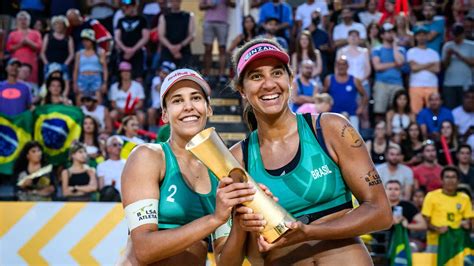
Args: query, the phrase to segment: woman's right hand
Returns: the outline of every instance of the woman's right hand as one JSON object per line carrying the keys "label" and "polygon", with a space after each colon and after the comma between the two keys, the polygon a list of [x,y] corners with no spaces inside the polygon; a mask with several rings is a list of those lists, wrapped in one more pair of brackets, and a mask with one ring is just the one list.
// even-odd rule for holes
{"label": "woman's right hand", "polygon": [[225,177],[220,180],[217,191],[216,196],[216,207],[214,215],[220,222],[225,223],[231,215],[233,207],[248,201],[253,201],[256,190],[251,183],[244,182],[244,183],[239,182],[235,182],[229,177]]}

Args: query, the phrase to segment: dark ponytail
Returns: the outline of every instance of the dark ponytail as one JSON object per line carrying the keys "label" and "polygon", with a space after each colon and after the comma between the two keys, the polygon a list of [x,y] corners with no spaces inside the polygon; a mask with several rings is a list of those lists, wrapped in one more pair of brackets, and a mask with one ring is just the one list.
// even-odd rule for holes
{"label": "dark ponytail", "polygon": [[248,102],[245,102],[243,114],[243,118],[245,123],[249,129],[251,131],[252,131],[256,130],[258,126],[256,117],[254,113],[253,108]]}

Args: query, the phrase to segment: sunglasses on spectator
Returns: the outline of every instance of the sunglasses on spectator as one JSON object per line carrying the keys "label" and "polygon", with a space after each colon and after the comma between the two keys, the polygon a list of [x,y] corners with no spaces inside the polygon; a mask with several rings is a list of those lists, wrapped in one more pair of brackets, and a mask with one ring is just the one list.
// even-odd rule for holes
{"label": "sunglasses on spectator", "polygon": [[111,146],[114,147],[122,147],[122,144],[118,143],[112,143]]}

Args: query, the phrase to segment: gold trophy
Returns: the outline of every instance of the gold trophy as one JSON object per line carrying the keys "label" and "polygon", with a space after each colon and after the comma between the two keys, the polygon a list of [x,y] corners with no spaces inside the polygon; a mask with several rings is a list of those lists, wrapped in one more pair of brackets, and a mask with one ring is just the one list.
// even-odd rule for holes
{"label": "gold trophy", "polygon": [[219,137],[214,128],[207,128],[202,131],[192,138],[186,145],[186,149],[192,153],[220,179],[228,176],[234,179],[234,181],[247,182],[251,182],[257,190],[252,201],[243,203],[244,205],[253,209],[254,213],[259,213],[263,215],[267,223],[261,233],[269,243],[273,243],[289,230],[285,223],[295,221],[295,219],[271,198],[264,193],[250,175],[244,170],[225,145],[221,138]]}

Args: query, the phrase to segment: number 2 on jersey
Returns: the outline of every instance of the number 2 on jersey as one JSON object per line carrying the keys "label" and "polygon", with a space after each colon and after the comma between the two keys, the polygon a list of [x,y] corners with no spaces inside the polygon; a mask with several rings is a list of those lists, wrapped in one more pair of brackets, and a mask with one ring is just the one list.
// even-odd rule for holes
{"label": "number 2 on jersey", "polygon": [[169,202],[175,202],[175,199],[172,197],[176,194],[177,190],[177,186],[173,184],[169,187],[168,192],[171,192],[171,194],[165,199]]}

